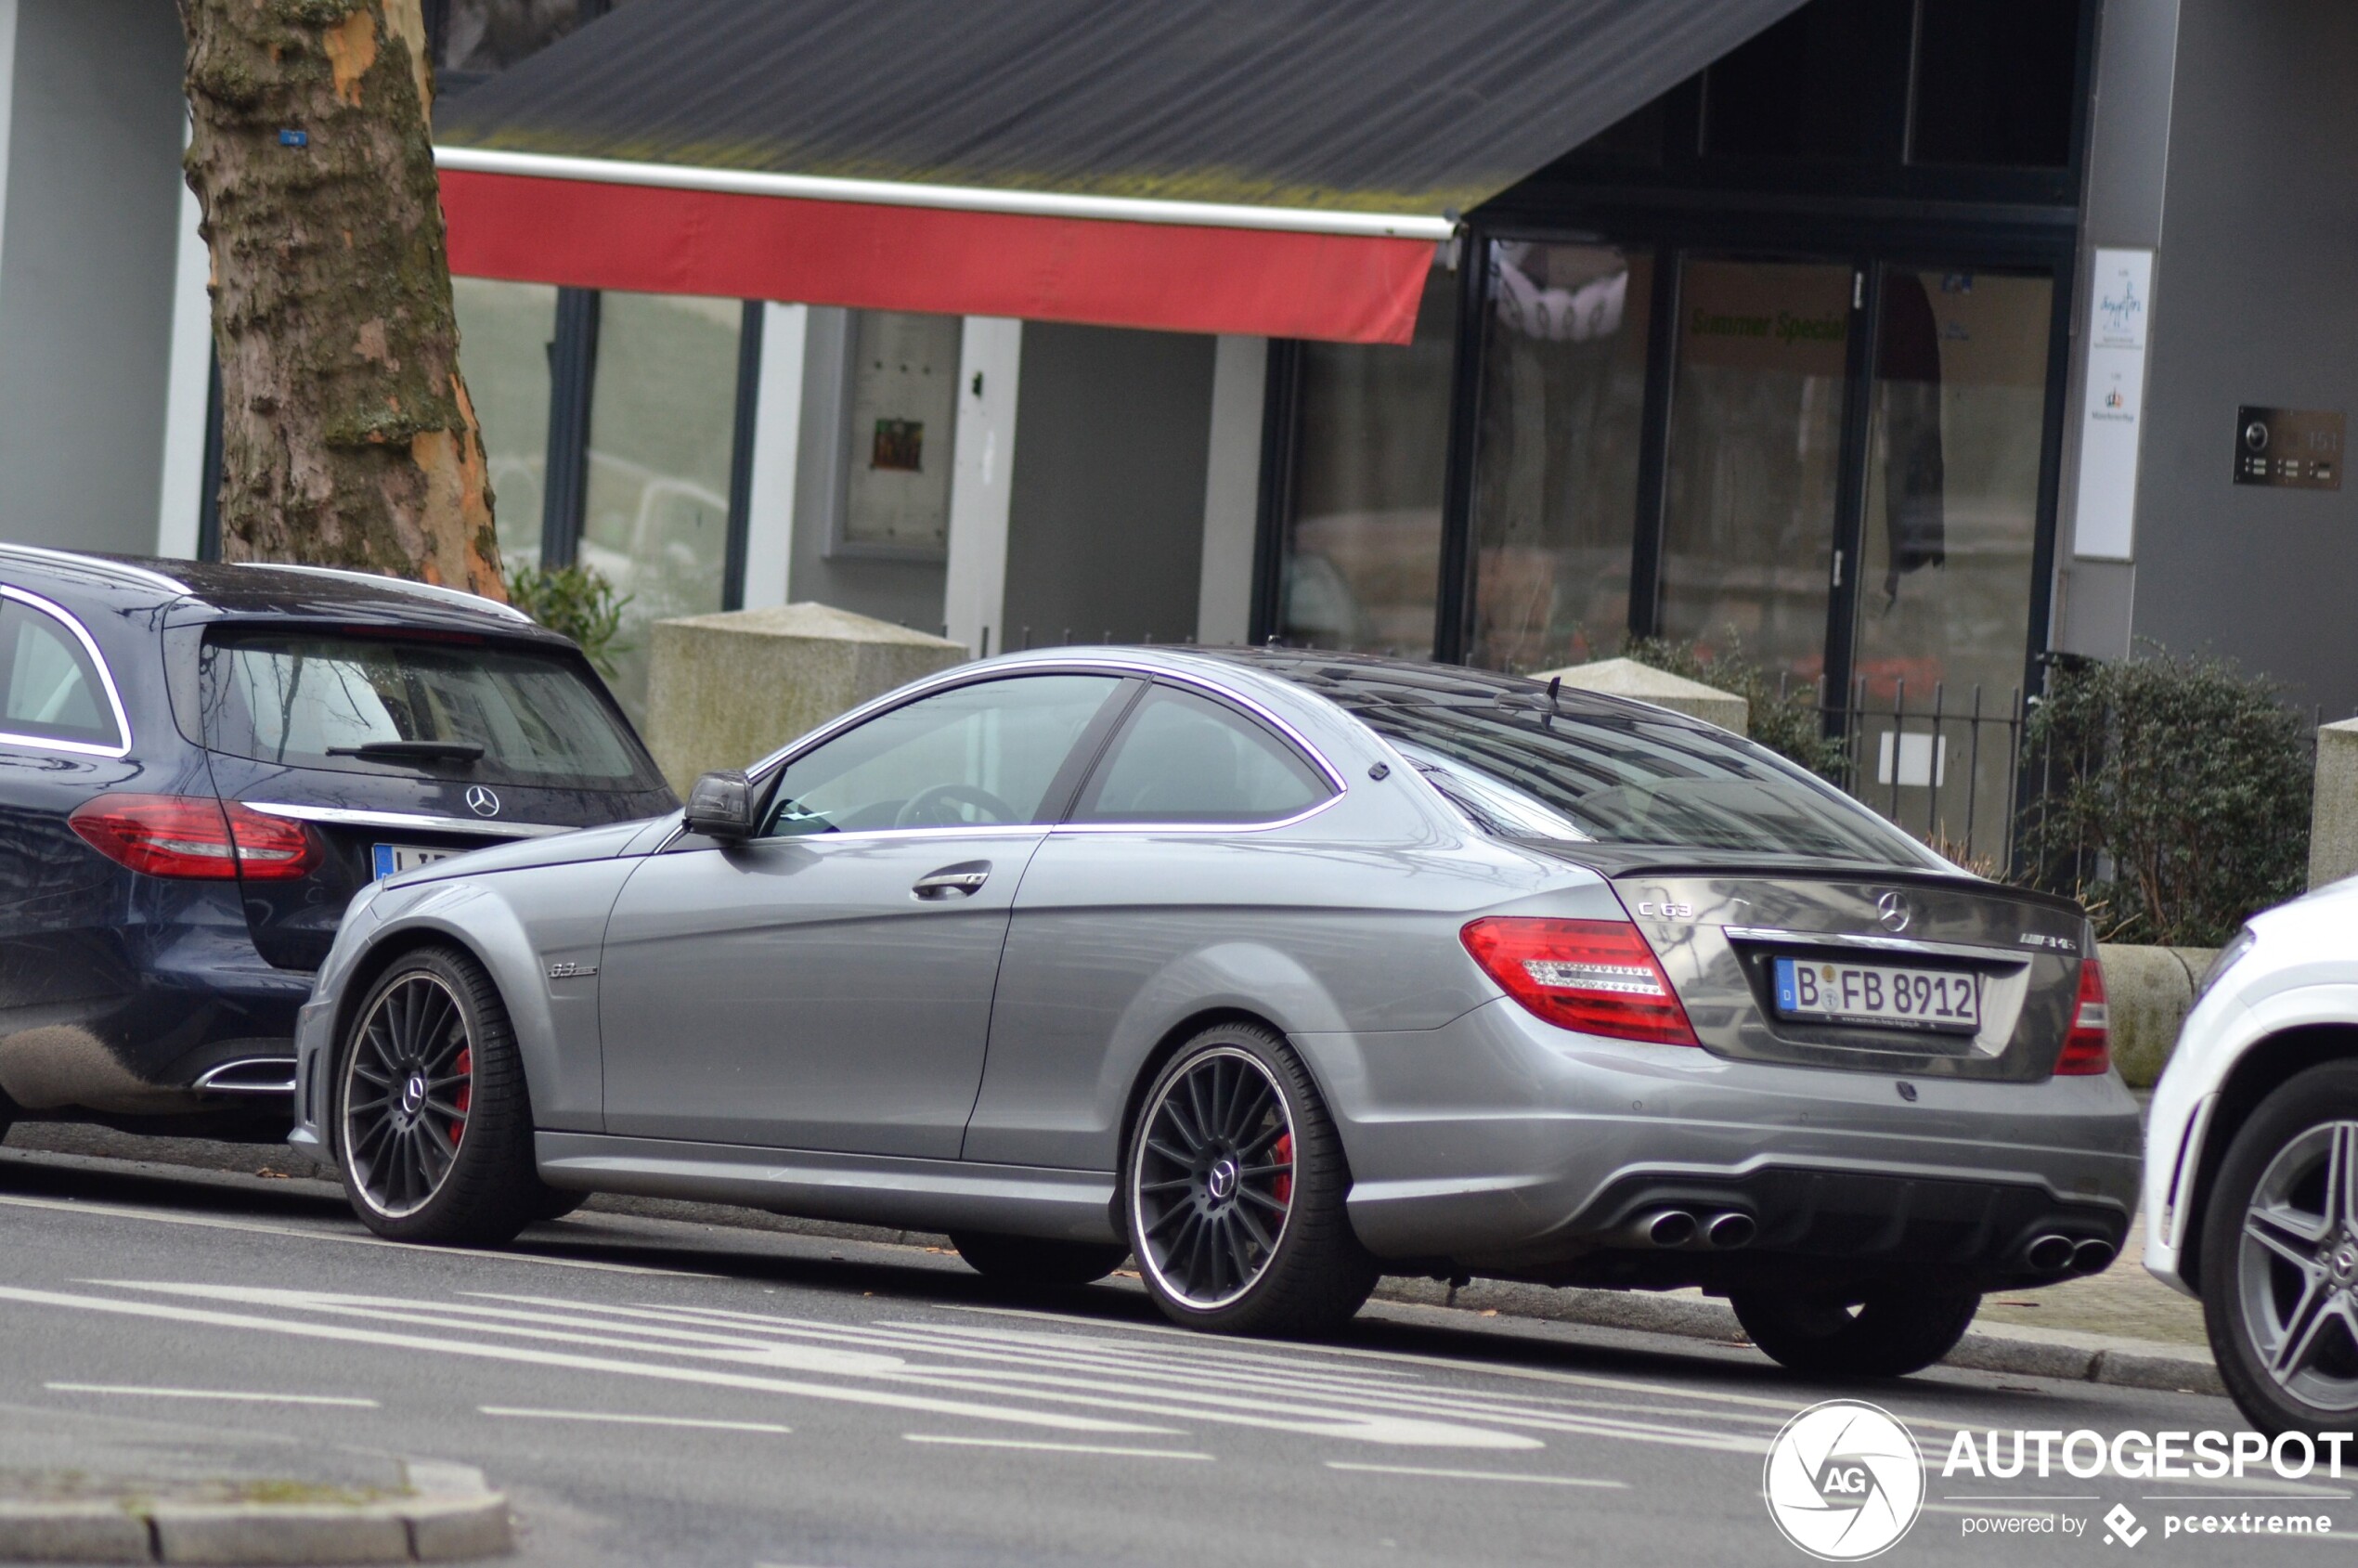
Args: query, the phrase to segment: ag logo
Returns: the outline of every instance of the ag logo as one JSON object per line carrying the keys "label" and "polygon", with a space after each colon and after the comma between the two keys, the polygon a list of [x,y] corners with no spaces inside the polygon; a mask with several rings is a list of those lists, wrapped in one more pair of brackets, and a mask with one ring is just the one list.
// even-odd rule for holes
{"label": "ag logo", "polygon": [[1896,1419],[1874,1405],[1837,1399],[1811,1406],[1790,1420],[1773,1441],[1764,1471],[1764,1493],[1772,1520],[1790,1542],[1810,1555],[1829,1562],[1855,1562],[1877,1556],[1902,1538],[1915,1521],[1924,1495],[1922,1461],[1913,1438]]}

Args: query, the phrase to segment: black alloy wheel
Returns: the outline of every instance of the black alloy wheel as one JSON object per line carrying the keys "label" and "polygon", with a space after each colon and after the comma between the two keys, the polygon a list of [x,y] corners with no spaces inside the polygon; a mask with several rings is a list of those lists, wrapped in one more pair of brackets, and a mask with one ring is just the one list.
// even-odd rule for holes
{"label": "black alloy wheel", "polygon": [[1234,1332],[1311,1333],[1330,1329],[1352,1316],[1371,1290],[1379,1271],[1352,1231],[1343,1207],[1350,1182],[1340,1142],[1305,1069],[1282,1039],[1259,1026],[1229,1025],[1208,1030],[1177,1052],[1147,1094],[1133,1132],[1125,1190],[1128,1226],[1144,1281],[1168,1317],[1188,1325]]}
{"label": "black alloy wheel", "polygon": [[436,946],[404,954],[377,982],[353,1017],[339,1054],[332,1132],[337,1158],[355,1212],[374,1231],[393,1238],[432,1242],[499,1245],[548,1211],[560,1196],[539,1181],[533,1160],[531,1118],[522,1065],[504,1007],[490,978],[470,956]]}

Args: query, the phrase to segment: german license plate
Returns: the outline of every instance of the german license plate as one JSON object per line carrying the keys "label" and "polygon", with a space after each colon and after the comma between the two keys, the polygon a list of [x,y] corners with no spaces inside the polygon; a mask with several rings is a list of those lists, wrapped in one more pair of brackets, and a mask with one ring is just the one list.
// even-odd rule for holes
{"label": "german license plate", "polygon": [[1773,962],[1777,1009],[1780,1017],[1977,1033],[1980,1027],[1980,978],[1977,974],[1779,957]]}
{"label": "german license plate", "polygon": [[373,876],[379,880],[447,859],[460,851],[435,848],[380,843],[373,845]]}

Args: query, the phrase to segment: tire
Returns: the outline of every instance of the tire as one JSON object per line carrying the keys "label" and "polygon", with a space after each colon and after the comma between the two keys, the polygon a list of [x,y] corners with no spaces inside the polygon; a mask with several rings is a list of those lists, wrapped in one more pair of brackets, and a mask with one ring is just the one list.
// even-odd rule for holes
{"label": "tire", "polygon": [[1340,1328],[1365,1302],[1380,1275],[1379,1264],[1358,1241],[1344,1209],[1352,1180],[1340,1140],[1307,1069],[1278,1034],[1257,1025],[1225,1024],[1204,1030],[1185,1043],[1155,1077],[1142,1099],[1123,1163],[1122,1210],[1146,1288],[1168,1318],[1188,1327],[1227,1334],[1315,1336]]}
{"label": "tire", "polygon": [[1121,1243],[1070,1242],[981,1232],[952,1232],[950,1238],[965,1263],[993,1283],[1014,1288],[1043,1289],[1079,1288],[1106,1277],[1127,1258],[1129,1250]]}
{"label": "tire", "polygon": [[532,1213],[534,1222],[552,1222],[565,1218],[580,1209],[593,1194],[588,1192],[545,1187],[548,1197]]}
{"label": "tire", "polygon": [[2198,1267],[2207,1329],[2222,1380],[2239,1408],[2257,1429],[2266,1432],[2348,1431],[2358,1417],[2358,1063],[2339,1061],[2300,1073],[2262,1100],[2232,1140],[2206,1201]]}
{"label": "tire", "polygon": [[1883,1286],[1868,1291],[1857,1302],[1773,1290],[1730,1292],[1730,1302],[1738,1319],[1757,1348],[1788,1369],[1807,1375],[1843,1378],[1889,1378],[1908,1375],[1937,1363],[1958,1343],[1977,1313],[1979,1293],[1921,1289],[1901,1286]]}
{"label": "tire", "polygon": [[532,1146],[532,1120],[523,1068],[506,1010],[491,979],[471,957],[451,948],[431,946],[404,954],[380,978],[352,1017],[337,1052],[330,1124],[337,1162],[356,1215],[380,1237],[412,1242],[485,1246],[504,1245],[543,1212],[555,1196],[538,1177]]}

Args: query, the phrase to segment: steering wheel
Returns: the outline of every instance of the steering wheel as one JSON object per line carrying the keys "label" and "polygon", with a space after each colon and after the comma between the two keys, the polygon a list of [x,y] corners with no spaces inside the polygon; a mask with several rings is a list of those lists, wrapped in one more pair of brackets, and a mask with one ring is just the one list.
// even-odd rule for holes
{"label": "steering wheel", "polygon": [[964,825],[959,818],[943,814],[943,806],[966,805],[987,814],[987,820],[994,823],[1014,824],[1019,814],[1004,799],[980,787],[959,784],[947,784],[927,787],[910,798],[896,814],[895,827]]}

